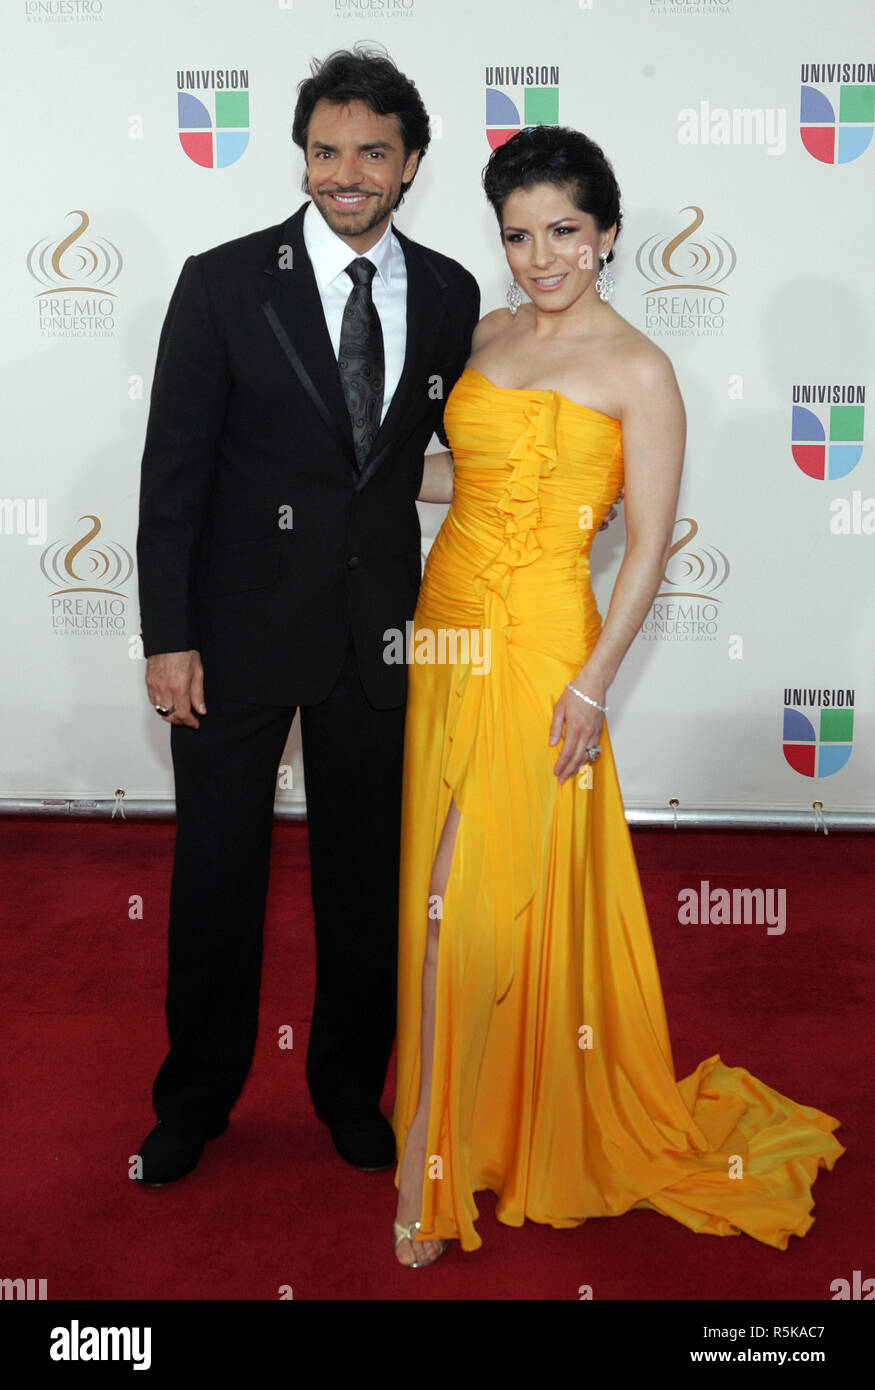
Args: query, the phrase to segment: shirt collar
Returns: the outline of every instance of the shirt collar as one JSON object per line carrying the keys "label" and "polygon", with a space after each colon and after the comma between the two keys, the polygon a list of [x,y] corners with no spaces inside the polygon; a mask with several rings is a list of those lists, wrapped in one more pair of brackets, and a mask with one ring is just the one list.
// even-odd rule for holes
{"label": "shirt collar", "polygon": [[[344,273],[345,269],[358,254],[330,228],[315,204],[311,201],[305,209],[303,224],[304,241],[320,290]],[[386,288],[390,288],[393,249],[392,222],[391,218],[381,237],[364,255],[376,266],[376,270]]]}

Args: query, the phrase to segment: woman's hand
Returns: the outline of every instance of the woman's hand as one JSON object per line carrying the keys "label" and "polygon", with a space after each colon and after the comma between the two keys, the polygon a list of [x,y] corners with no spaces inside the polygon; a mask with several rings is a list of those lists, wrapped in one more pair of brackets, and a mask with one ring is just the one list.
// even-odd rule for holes
{"label": "woman's hand", "polygon": [[[549,742],[552,747],[563,737],[563,745],[553,770],[561,784],[580,771],[588,761],[586,750],[596,745],[604,720],[603,714],[571,691],[566,689],[555,704]],[[570,683],[601,705],[605,704],[606,687],[603,680],[587,674],[585,666]]]}

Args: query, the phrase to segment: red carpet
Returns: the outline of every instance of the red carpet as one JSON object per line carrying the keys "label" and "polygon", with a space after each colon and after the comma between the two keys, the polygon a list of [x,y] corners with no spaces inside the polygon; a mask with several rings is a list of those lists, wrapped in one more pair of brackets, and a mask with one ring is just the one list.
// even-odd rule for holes
{"label": "red carpet", "polygon": [[[535,1226],[512,1230],[496,1222],[491,1194],[479,1195],[482,1250],[463,1256],[455,1244],[432,1270],[408,1271],[395,1264],[390,1237],[395,1197],[392,1173],[360,1174],[342,1163],[308,1102],[303,1074],[314,968],[305,827],[277,823],[266,931],[261,1029],[253,1070],[226,1134],[208,1146],[196,1173],[165,1189],[143,1189],[128,1178],[129,1160],[154,1122],[149,1087],[165,1048],[163,996],[173,824],[17,820],[0,822],[4,892],[2,1220],[2,1277],[46,1278],[49,1299],[275,1300],[290,1285],[295,1299],[577,1299],[580,1286],[591,1285],[594,1299],[829,1299],[832,1279],[875,1275],[868,1211],[871,1144],[872,840],[865,836],[648,831],[633,836],[658,955],[679,1078],[715,1051],[793,1098],[838,1116],[847,1153],[815,1182],[815,1226],[782,1253],[749,1239],[697,1236],[656,1213],[637,1211],[568,1231]],[[786,934],[768,935],[765,926],[679,926],[676,895],[704,879],[715,887],[787,888]],[[128,916],[132,896],[143,898],[142,920]],[[278,1046],[285,1025],[293,1026],[293,1049]]]}

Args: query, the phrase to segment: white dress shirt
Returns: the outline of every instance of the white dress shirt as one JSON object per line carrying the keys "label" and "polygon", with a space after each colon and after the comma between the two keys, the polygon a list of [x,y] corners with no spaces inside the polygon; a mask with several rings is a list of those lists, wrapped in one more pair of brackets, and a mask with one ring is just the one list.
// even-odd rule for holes
{"label": "white dress shirt", "polygon": [[[381,424],[402,375],[406,346],[407,271],[404,254],[398,239],[393,235],[391,220],[379,240],[363,255],[377,267],[372,283],[372,298],[380,320],[383,337],[385,376]],[[313,268],[334,353],[338,357],[343,313],[354,284],[344,270],[359,254],[333,232],[312,200],[304,212],[303,231],[305,246]]]}

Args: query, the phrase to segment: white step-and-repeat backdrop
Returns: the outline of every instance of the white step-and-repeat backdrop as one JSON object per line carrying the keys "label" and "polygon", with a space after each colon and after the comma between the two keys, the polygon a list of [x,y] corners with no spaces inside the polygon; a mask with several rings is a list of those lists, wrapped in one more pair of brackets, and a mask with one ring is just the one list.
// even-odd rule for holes
{"label": "white step-and-repeat backdrop", "polygon": [[[671,355],[688,409],[688,449],[673,552],[659,593],[609,695],[611,729],[627,807],[774,808],[864,810],[874,806],[873,639],[875,632],[875,466],[866,409],[873,371],[875,33],[867,0],[484,0],[148,0],[6,0],[0,18],[4,58],[3,379],[0,572],[4,657],[0,798],[170,799],[169,734],[145,697],[134,562],[139,468],[158,331],[185,256],[283,219],[301,204],[302,156],[289,138],[297,85],[312,59],[361,40],[380,41],[419,88],[433,121],[434,141],[397,219],[406,234],[460,260],[479,278],[485,311],[503,304],[509,276],[479,177],[492,145],[523,124],[560,123],[584,130],[604,147],[620,180],[626,221],[616,247],[616,308]],[[593,574],[603,615],[624,548],[623,515],[595,542]],[[278,800],[301,801],[303,781],[296,729],[287,747]],[[441,508],[422,507],[425,551],[442,519]]]}

